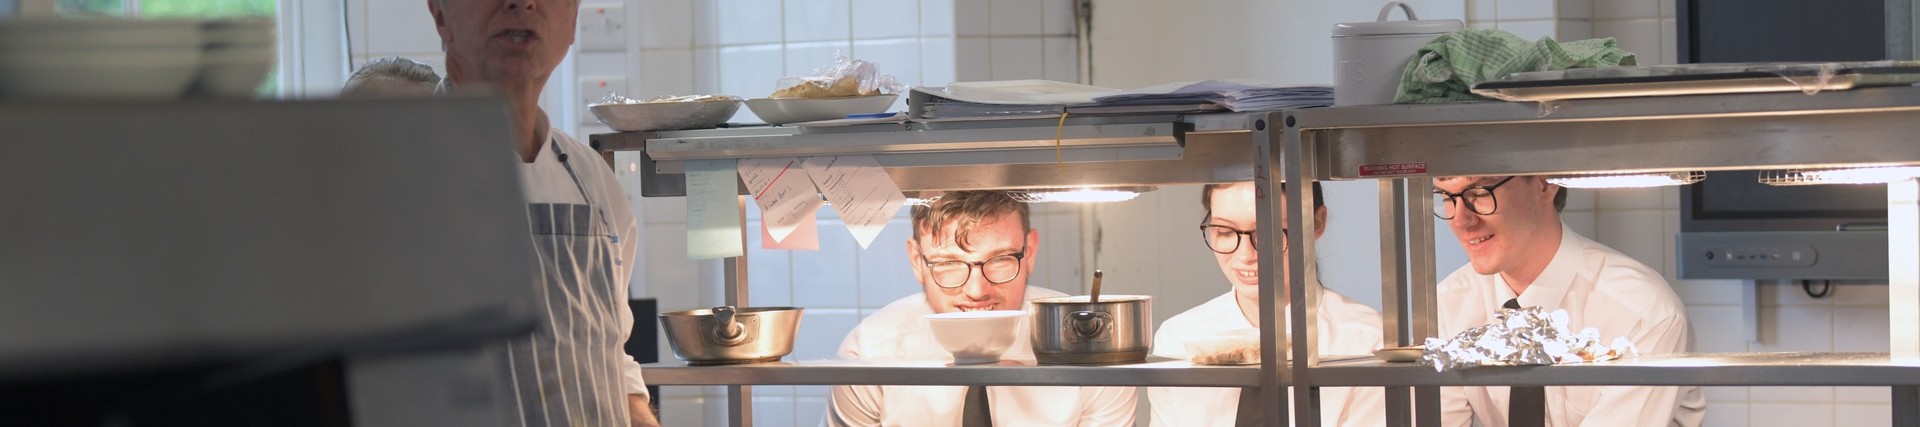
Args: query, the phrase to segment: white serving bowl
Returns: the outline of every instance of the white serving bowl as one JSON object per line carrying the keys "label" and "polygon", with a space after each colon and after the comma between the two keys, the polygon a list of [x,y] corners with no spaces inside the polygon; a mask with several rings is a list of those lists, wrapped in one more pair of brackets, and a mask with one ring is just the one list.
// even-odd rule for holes
{"label": "white serving bowl", "polygon": [[1025,311],[1009,310],[941,313],[926,316],[937,341],[953,355],[955,364],[973,364],[997,362],[1013,343],[1020,320],[1026,317]]}
{"label": "white serving bowl", "polygon": [[56,19],[16,19],[12,20],[0,20],[0,51],[70,51],[95,49],[166,48],[203,45],[204,36],[201,21],[187,20]]}
{"label": "white serving bowl", "polygon": [[897,93],[876,95],[834,98],[804,99],[779,99],[765,98],[746,100],[746,106],[763,121],[769,124],[783,124],[847,118],[848,115],[882,113],[887,111],[898,97]]}
{"label": "white serving bowl", "polygon": [[206,48],[201,68],[190,90],[192,95],[228,98],[250,98],[270,74],[276,60],[276,48],[271,45],[258,46],[211,46]]}
{"label": "white serving bowl", "polygon": [[157,99],[179,98],[193,81],[200,68],[203,52],[199,45],[164,48],[119,49],[0,51],[0,98]]}
{"label": "white serving bowl", "polygon": [[601,122],[618,131],[642,131],[711,128],[723,123],[734,115],[740,107],[740,102],[735,100],[712,100],[705,101],[637,103],[633,104],[598,104],[590,106],[591,111]]}

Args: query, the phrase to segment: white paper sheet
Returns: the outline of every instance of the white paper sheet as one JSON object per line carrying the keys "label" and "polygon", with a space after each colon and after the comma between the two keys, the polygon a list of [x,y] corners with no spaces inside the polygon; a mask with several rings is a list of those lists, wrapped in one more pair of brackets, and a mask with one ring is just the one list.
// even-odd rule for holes
{"label": "white paper sheet", "polygon": [[736,170],[762,212],[761,219],[773,242],[782,242],[798,227],[807,222],[823,203],[812,181],[808,178],[800,159],[795,157],[757,158],[740,160]]}
{"label": "white paper sheet", "polygon": [[884,228],[890,219],[902,208],[905,198],[894,182],[871,155],[856,155],[852,156],[821,156],[808,158],[804,163],[808,176],[826,197],[863,249],[867,247]]}
{"label": "white paper sheet", "polygon": [[687,254],[689,260],[704,260],[740,256],[744,254],[744,237],[738,197],[738,184],[735,159],[720,159],[716,160],[688,160],[685,164],[687,208]]}

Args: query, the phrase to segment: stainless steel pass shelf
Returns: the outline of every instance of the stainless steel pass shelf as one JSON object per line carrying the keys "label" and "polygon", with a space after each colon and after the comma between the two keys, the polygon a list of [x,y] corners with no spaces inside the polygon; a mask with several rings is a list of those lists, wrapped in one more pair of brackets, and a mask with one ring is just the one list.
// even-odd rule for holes
{"label": "stainless steel pass shelf", "polygon": [[759,127],[592,135],[590,142],[602,152],[640,151],[637,167],[642,175],[644,197],[684,196],[684,160],[798,156],[873,155],[903,190],[938,190],[1193,184],[1251,179],[1252,171],[1247,127],[1250,113],[1220,113],[1193,115],[1070,117],[1065,120],[1041,119],[920,123],[916,122],[823,127]]}
{"label": "stainless steel pass shelf", "polygon": [[713,366],[688,366],[678,361],[642,365],[648,384],[653,385],[913,385],[1144,386],[1197,387],[1258,387],[1260,365],[1216,366],[1194,365],[1185,360],[1157,359],[1143,363],[1105,366],[1038,366],[1031,360],[1004,360],[996,364],[954,365],[944,361],[906,360],[828,360]]}
{"label": "stainless steel pass shelf", "polygon": [[1782,352],[1778,353],[1709,353],[1653,355],[1599,363],[1517,367],[1477,367],[1437,372],[1431,367],[1407,363],[1387,363],[1372,359],[1326,362],[1314,368],[1312,382],[1319,386],[1497,386],[1520,385],[1674,385],[1729,386],[1891,386],[1920,384],[1920,359],[1893,359],[1886,353],[1830,353]]}

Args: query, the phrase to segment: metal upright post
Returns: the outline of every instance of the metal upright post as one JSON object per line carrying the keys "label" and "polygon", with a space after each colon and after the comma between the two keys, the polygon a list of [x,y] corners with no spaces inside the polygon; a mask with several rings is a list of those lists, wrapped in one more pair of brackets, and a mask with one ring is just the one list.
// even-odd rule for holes
{"label": "metal upright post", "polygon": [[[1409,286],[1408,292],[1410,329],[1409,346],[1425,338],[1438,336],[1436,290],[1437,284],[1433,214],[1432,180],[1428,177],[1407,177],[1405,190],[1407,235]],[[1416,424],[1426,426],[1439,425],[1441,421],[1440,406],[1440,388],[1433,386],[1414,387],[1415,416]]]}
{"label": "metal upright post", "polygon": [[1288,322],[1291,341],[1291,379],[1296,426],[1320,426],[1317,389],[1311,384],[1310,369],[1318,364],[1317,329],[1317,313],[1319,290],[1314,243],[1316,225],[1316,210],[1311,197],[1311,185],[1317,178],[1316,145],[1303,139],[1296,117],[1289,113],[1284,116],[1283,145],[1282,152],[1275,162],[1285,160],[1284,205],[1273,206],[1286,209],[1285,225],[1290,232],[1285,236],[1289,249],[1284,252],[1288,260],[1286,288],[1290,310]]}
{"label": "metal upright post", "polygon": [[[725,284],[723,292],[726,305],[737,307],[749,306],[748,258],[745,254],[746,240],[744,231],[742,235],[742,255],[724,259],[724,272]],[[733,427],[750,427],[752,423],[752,394],[749,386],[739,385],[727,385],[728,395],[729,425]],[[738,213],[742,231],[746,230],[745,212],[748,201],[747,196],[738,196]]]}
{"label": "metal upright post", "polygon": [[[1407,183],[1402,179],[1381,179],[1379,183],[1380,252],[1381,266],[1383,346],[1407,346],[1414,337],[1410,329],[1409,275],[1406,266],[1407,205],[1406,200]],[[1412,401],[1409,387],[1385,387],[1386,425],[1398,427],[1411,426]]]}
{"label": "metal upright post", "polygon": [[[1279,262],[1275,251],[1263,250],[1258,252],[1259,278],[1259,304],[1261,348],[1260,402],[1266,403],[1260,409],[1263,423],[1268,426],[1281,427],[1290,425],[1285,399],[1290,381],[1285,348],[1290,333],[1284,328],[1278,305],[1281,299],[1278,275]],[[1280,155],[1282,142],[1274,133],[1284,122],[1285,113],[1272,113],[1253,118],[1253,150],[1257,232],[1261,242],[1282,242],[1285,238],[1280,230],[1278,199],[1274,198],[1282,184],[1275,170],[1284,168]]]}
{"label": "metal upright post", "polygon": [[[1888,183],[1888,225],[1890,350],[1892,359],[1920,359],[1920,183],[1913,179]],[[1892,389],[1893,425],[1920,427],[1920,386],[1897,386]]]}

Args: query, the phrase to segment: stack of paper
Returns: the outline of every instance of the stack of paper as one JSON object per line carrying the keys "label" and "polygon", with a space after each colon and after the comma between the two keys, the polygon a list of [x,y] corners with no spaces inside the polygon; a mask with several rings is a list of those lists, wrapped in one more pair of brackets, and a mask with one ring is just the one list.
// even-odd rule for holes
{"label": "stack of paper", "polygon": [[924,121],[1056,117],[1065,112],[1070,105],[1090,104],[1096,96],[1119,92],[1115,89],[1044,80],[1012,80],[1014,81],[956,82],[944,88],[932,87],[914,87],[909,97],[911,118]]}
{"label": "stack of paper", "polygon": [[1148,105],[1185,105],[1213,103],[1234,111],[1252,111],[1328,106],[1333,104],[1333,90],[1331,86],[1322,84],[1274,84],[1250,80],[1209,80],[1196,82],[1179,82],[1120,92],[1095,98],[1095,104],[1102,106]]}

